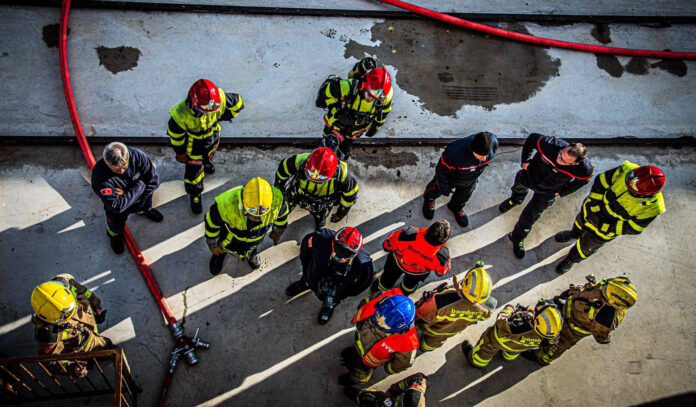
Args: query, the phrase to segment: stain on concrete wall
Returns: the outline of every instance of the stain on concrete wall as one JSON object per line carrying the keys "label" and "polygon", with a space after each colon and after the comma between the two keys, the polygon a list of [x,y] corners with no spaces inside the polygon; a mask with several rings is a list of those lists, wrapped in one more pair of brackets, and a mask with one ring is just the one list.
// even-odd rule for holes
{"label": "stain on concrete wall", "polygon": [[[372,41],[379,42],[377,46],[367,46],[351,40],[346,44],[344,56],[360,59],[366,55],[374,55],[381,64],[395,66],[399,73],[393,78],[399,86],[411,95],[418,96],[425,109],[442,116],[454,116],[463,105],[476,105],[491,110],[498,104],[507,104],[525,101],[535,94],[552,77],[558,75],[560,60],[551,58],[543,47],[530,45],[456,28],[450,28],[446,25],[428,21],[392,21],[375,24],[372,28]],[[509,24],[500,27],[527,34],[527,30],[520,24]]]}
{"label": "stain on concrete wall", "polygon": [[[48,48],[57,48],[59,44],[59,38],[60,28],[59,24],[52,24],[46,25],[42,28],[42,37]],[[68,26],[67,32],[68,36],[70,33],[70,29]]]}
{"label": "stain on concrete wall", "polygon": [[94,48],[97,52],[101,65],[114,74],[132,69],[137,66],[137,63],[140,55],[142,55],[141,51],[136,48],[123,46],[112,48],[101,46]]}
{"label": "stain on concrete wall", "polygon": [[418,156],[412,152],[401,152],[399,153],[393,152],[391,148],[382,148],[362,147],[360,148],[354,148],[351,157],[356,161],[370,167],[382,166],[388,169],[392,169],[407,166],[414,166],[418,164],[419,160]]}
{"label": "stain on concrete wall", "polygon": [[[657,63],[649,64],[646,58],[632,57],[627,65],[623,66],[616,55],[602,54],[596,53],[597,66],[608,73],[613,77],[619,78],[626,72],[635,75],[645,75],[649,73],[650,68],[657,68],[668,72],[674,75],[681,77],[685,76],[687,72],[687,67],[683,60],[665,59]],[[591,31],[591,35],[598,41],[603,44],[607,44],[611,43],[610,29],[608,25],[604,24],[596,24]]]}

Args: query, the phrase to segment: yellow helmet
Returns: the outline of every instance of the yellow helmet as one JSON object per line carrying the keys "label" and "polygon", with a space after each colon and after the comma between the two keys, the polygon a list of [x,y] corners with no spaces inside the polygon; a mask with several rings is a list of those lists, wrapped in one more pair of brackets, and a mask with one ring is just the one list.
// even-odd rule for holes
{"label": "yellow helmet", "polygon": [[603,280],[601,284],[601,291],[606,301],[612,306],[616,308],[623,309],[629,308],[635,304],[637,300],[637,288],[632,284],[628,278],[624,277],[617,277]]}
{"label": "yellow helmet", "polygon": [[477,303],[483,303],[490,297],[492,288],[492,281],[489,275],[483,268],[483,262],[477,262],[476,267],[469,270],[465,276],[464,280],[460,284],[460,290],[465,297],[472,302]]}
{"label": "yellow helmet", "polygon": [[56,324],[71,318],[76,310],[76,299],[66,286],[56,281],[50,281],[41,284],[34,289],[31,296],[31,306],[37,316],[42,320],[48,323]]}
{"label": "yellow helmet", "polygon": [[551,339],[556,337],[559,335],[563,325],[563,319],[560,310],[550,301],[545,301],[544,299],[540,299],[535,308],[534,329],[540,336]]}
{"label": "yellow helmet", "polygon": [[259,217],[264,215],[270,209],[273,198],[273,193],[270,184],[265,180],[259,177],[256,177],[247,182],[243,189],[242,196],[243,205],[246,212],[251,215]]}

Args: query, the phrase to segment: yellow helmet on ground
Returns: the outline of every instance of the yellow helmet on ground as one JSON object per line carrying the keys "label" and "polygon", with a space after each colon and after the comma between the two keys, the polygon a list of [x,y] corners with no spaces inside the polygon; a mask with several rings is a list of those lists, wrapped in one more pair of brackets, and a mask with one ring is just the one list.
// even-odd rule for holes
{"label": "yellow helmet on ground", "polygon": [[259,217],[264,215],[270,209],[273,198],[273,193],[270,184],[265,180],[259,177],[256,177],[247,182],[243,189],[242,196],[243,205],[246,212],[251,215]]}
{"label": "yellow helmet on ground", "polygon": [[480,261],[476,263],[476,267],[469,270],[460,285],[460,289],[465,298],[475,303],[483,303],[490,298],[492,287],[492,281],[489,275],[483,268],[484,264]]}
{"label": "yellow helmet on ground", "polygon": [[553,302],[540,299],[535,308],[534,329],[541,337],[551,339],[556,337],[560,334],[563,324],[563,320],[561,312]]}
{"label": "yellow helmet on ground", "polygon": [[31,296],[31,306],[38,318],[46,322],[54,324],[62,322],[71,318],[76,310],[76,299],[66,286],[56,281],[50,281],[41,284],[34,289]]}
{"label": "yellow helmet on ground", "polygon": [[617,277],[603,280],[601,284],[601,291],[606,301],[612,306],[616,308],[623,309],[629,308],[635,304],[637,300],[637,288],[632,284],[628,278],[624,277]]}

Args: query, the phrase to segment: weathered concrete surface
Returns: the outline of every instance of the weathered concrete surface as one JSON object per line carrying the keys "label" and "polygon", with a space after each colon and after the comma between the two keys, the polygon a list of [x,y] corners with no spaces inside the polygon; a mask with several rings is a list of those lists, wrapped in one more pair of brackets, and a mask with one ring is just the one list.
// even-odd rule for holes
{"label": "weathered concrete surface", "polygon": [[[507,197],[519,160],[519,149],[504,148],[483,175],[468,207],[472,226],[464,231],[455,226],[450,244],[455,272],[462,273],[476,260],[485,260],[496,285],[494,292],[500,303],[532,303],[539,297],[551,297],[573,283],[581,283],[589,272],[601,278],[627,274],[638,288],[641,296],[607,346],[585,339],[550,367],[540,369],[523,359],[507,364],[496,358],[485,373],[467,366],[458,345],[463,339],[476,340],[490,322],[480,324],[449,340],[440,351],[418,356],[415,367],[401,375],[386,378],[381,370],[376,373],[376,388],[383,389],[404,375],[419,371],[429,374],[428,405],[460,406],[471,405],[630,405],[686,391],[695,391],[696,335],[695,253],[696,151],[692,149],[621,149],[591,148],[590,155],[598,174],[625,160],[658,164],[669,174],[665,197],[668,210],[641,235],[620,238],[562,277],[552,267],[569,247],[553,242],[553,233],[569,227],[589,187],[559,201],[543,215],[526,242],[528,253],[524,260],[515,259],[507,236],[522,209],[518,208],[500,216],[496,205]],[[135,216],[128,222],[177,318],[184,315],[189,335],[200,325],[202,338],[212,343],[211,349],[199,352],[199,366],[178,365],[167,405],[351,406],[335,381],[343,371],[338,362],[339,350],[351,343],[349,320],[359,298],[345,300],[325,327],[314,322],[321,303],[310,294],[288,302],[283,289],[299,275],[297,242],[312,229],[312,221],[299,210],[292,214],[290,228],[277,248],[266,241],[262,247],[263,268],[252,273],[245,264],[228,259],[222,275],[210,278],[201,217],[190,214],[181,179],[182,169],[168,149],[145,147],[159,168],[163,184],[155,195],[155,205],[166,215],[162,225]],[[0,352],[27,356],[35,351],[31,338],[29,295],[33,287],[60,272],[70,272],[100,295],[109,311],[103,330],[126,350],[136,380],[143,386],[142,405],[154,405],[165,372],[172,339],[130,255],[114,256],[109,247],[101,205],[91,191],[81,153],[75,148],[0,148]],[[372,253],[379,271],[385,259],[380,244],[389,231],[403,224],[427,225],[420,212],[422,186],[431,178],[438,151],[431,148],[357,149],[350,164],[360,179],[360,199],[345,221],[333,226],[356,225],[366,237],[365,249]],[[245,149],[223,150],[216,157],[217,173],[206,181],[205,205],[209,205],[214,196],[257,175],[271,179],[279,159],[298,151],[280,148],[271,150]],[[441,205],[435,215],[454,223],[452,215]],[[93,399],[90,405],[102,405],[110,401]],[[428,288],[438,284],[431,277]]]}
{"label": "weathered concrete surface", "polygon": [[[209,78],[226,90],[241,94],[247,107],[232,125],[223,126],[223,135],[247,137],[318,136],[323,128],[322,111],[314,106],[317,86],[331,73],[344,75],[361,56],[374,55],[390,69],[394,80],[394,109],[378,137],[455,137],[468,135],[484,127],[503,137],[526,137],[530,129],[571,137],[676,137],[696,134],[696,117],[691,106],[696,105],[696,75],[694,62],[645,60],[622,57],[597,57],[591,54],[530,46],[486,36],[430,21],[201,14],[187,13],[148,13],[77,9],[70,13],[69,55],[72,85],[83,126],[87,137],[166,136],[167,110],[184,98],[191,83],[201,77]],[[1,7],[0,12],[0,68],[2,72],[0,108],[6,113],[0,136],[55,135],[73,134],[61,85],[54,34],[60,11],[49,8]],[[694,25],[659,28],[618,25],[599,27],[587,24],[547,27],[532,24],[499,26],[544,37],[621,47],[693,51]]]}
{"label": "weathered concrete surface", "polygon": [[[407,1],[409,3],[428,8],[441,12],[480,13],[542,14],[579,14],[602,15],[658,15],[662,16],[677,15],[693,15],[696,11],[696,1],[692,0],[678,2],[667,0],[652,1],[646,0],[593,0],[580,2],[565,0],[541,0],[522,2],[512,2],[504,0],[491,0],[484,2],[473,0],[429,0],[425,1]],[[362,10],[402,10],[373,0],[276,0],[271,4],[275,7]],[[261,7],[269,7],[269,2],[261,0],[197,0],[195,4]],[[191,0],[168,0],[167,3],[192,4]],[[144,2],[141,0],[125,0],[136,2]],[[153,3],[158,1],[144,1]]]}

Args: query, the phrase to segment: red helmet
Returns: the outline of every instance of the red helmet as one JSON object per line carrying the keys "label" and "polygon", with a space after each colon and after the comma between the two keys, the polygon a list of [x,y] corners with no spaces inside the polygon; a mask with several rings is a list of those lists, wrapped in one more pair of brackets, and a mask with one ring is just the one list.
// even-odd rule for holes
{"label": "red helmet", "polygon": [[324,183],[333,177],[336,172],[338,164],[338,160],[334,151],[326,147],[321,147],[313,151],[308,158],[305,165],[305,173],[308,178],[317,183]]}
{"label": "red helmet", "polygon": [[332,242],[333,258],[340,262],[345,262],[355,257],[362,248],[363,244],[363,239],[361,233],[356,228],[350,227],[345,227],[337,231]]}
{"label": "red helmet", "polygon": [[381,101],[385,100],[392,90],[391,80],[391,76],[385,68],[374,68],[366,73],[362,78],[362,89],[365,90],[374,98]]}
{"label": "red helmet", "polygon": [[667,177],[659,167],[649,166],[642,166],[629,171],[626,177],[626,184],[629,190],[635,194],[643,196],[650,196],[659,192],[663,187]]}
{"label": "red helmet", "polygon": [[198,79],[191,87],[188,93],[192,109],[201,114],[206,114],[217,111],[221,105],[221,99],[219,89],[210,81],[206,79]]}

